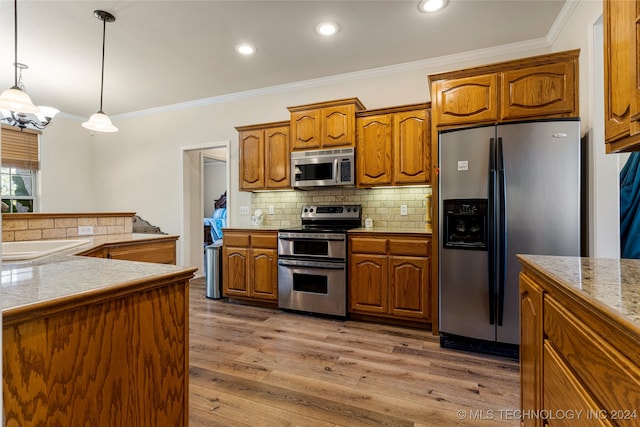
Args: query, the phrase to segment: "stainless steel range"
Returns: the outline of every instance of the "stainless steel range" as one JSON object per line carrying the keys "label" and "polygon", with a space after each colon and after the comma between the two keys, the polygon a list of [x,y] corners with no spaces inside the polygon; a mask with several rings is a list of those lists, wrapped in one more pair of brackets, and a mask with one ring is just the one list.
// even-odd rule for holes
{"label": "stainless steel range", "polygon": [[278,306],[284,309],[347,317],[347,230],[361,226],[361,205],[333,205],[331,206],[303,206],[301,214],[302,224],[300,228],[278,230]]}

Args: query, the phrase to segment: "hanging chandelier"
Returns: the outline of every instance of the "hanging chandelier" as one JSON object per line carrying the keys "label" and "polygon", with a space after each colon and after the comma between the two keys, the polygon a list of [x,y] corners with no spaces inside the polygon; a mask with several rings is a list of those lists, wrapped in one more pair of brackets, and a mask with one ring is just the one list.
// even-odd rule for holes
{"label": "hanging chandelier", "polygon": [[108,12],[100,10],[94,10],[94,16],[103,22],[102,58],[101,88],[100,89],[100,104],[99,111],[91,115],[88,121],[82,123],[82,126],[90,130],[100,132],[117,132],[118,128],[114,126],[108,116],[102,111],[103,99],[104,67],[105,49],[106,22],[115,22],[115,17]]}
{"label": "hanging chandelier", "polygon": [[42,129],[49,124],[52,119],[59,110],[51,107],[39,107],[35,106],[26,92],[22,80],[22,70],[27,69],[27,65],[18,62],[17,48],[18,44],[17,37],[17,27],[18,23],[17,16],[17,0],[14,1],[14,86],[0,93],[0,121],[4,121],[13,126],[17,126],[22,130],[27,127],[34,127],[38,129]]}

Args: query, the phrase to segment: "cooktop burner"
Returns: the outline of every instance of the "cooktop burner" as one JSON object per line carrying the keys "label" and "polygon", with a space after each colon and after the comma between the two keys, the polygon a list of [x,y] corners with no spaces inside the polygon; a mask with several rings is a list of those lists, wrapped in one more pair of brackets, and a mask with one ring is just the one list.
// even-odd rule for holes
{"label": "cooktop burner", "polygon": [[306,205],[302,207],[301,213],[302,225],[298,227],[287,228],[278,230],[284,232],[307,232],[312,233],[343,232],[353,228],[357,228],[361,226],[361,205],[330,205],[326,206]]}

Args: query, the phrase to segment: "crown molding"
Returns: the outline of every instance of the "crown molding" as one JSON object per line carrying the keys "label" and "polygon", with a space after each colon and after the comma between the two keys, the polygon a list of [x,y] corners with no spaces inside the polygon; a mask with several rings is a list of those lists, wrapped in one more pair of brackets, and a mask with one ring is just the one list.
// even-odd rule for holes
{"label": "crown molding", "polygon": [[555,43],[560,33],[570,18],[577,6],[579,2],[584,0],[567,0],[564,4],[559,14],[554,22],[551,27],[546,37],[547,40],[550,46]]}

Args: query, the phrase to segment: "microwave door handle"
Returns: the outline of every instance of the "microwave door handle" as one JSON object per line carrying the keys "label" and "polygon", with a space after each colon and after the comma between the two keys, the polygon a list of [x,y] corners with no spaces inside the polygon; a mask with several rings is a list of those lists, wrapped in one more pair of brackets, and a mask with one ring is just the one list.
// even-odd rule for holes
{"label": "microwave door handle", "polygon": [[334,184],[338,184],[340,183],[339,176],[339,162],[337,158],[335,158],[334,161],[334,169],[333,182]]}

